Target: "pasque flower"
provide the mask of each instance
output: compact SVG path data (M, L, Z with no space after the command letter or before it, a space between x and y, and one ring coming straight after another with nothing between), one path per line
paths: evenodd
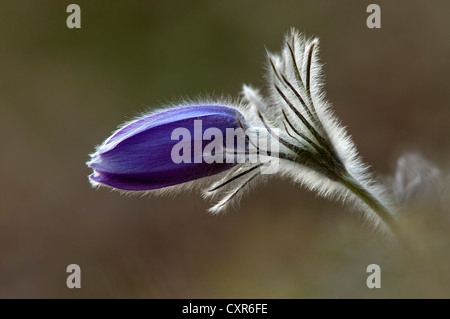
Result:
M227 161L207 163L203 157L203 150L208 141L204 137L204 132L211 128L218 129L220 133L226 136L226 128L241 128L242 122L238 122L239 114L237 109L219 105L205 105L196 105L182 106L148 114L124 125L119 129L101 145L97 149L88 164L94 171L90 178L91 182L95 185L101 184L122 190L133 191L144 191L162 188L187 182L220 173L236 165L237 163ZM179 136L176 130L187 135L189 140L179 142ZM174 161L174 155L178 155L186 161ZM176 144L184 143L180 150L176 149ZM173 151L185 152L181 156Z
M293 29L286 37L280 56L268 53L267 73L268 93L265 98L254 88L244 85L241 103L225 103L221 106L212 106L204 103L161 111L145 116L123 126L99 147L88 164L94 171L90 178L94 184L100 183L123 190L141 190L164 189L172 185L197 185L200 181L207 185L203 193L204 197L220 198L210 210L214 213L220 212L241 196L244 190L262 180L270 178L274 173L288 177L324 197L337 199L350 204L376 225L384 229L396 230L396 220L393 206L383 187L378 184L362 162L350 137L334 115L325 99L321 79L321 67L318 57L318 39L308 40ZM244 162L185 164L180 165L171 161L170 154L175 142L169 138L175 126L186 125L191 131L192 119L202 116L204 127L217 127L224 131L226 127L243 128L246 143L236 147L222 147L219 153L233 158L239 153L247 155ZM268 142L260 143L261 132L265 132ZM254 153L259 154L256 161L249 160L249 156ZM268 166L276 169L267 171Z

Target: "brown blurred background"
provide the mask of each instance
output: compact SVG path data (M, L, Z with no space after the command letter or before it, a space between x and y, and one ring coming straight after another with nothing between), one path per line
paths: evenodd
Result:
M448 167L449 158L450 1L314 1L35 1L7 0L0 3L0 298L313 298L450 297L448 232L431 227L417 231L416 238L426 248L412 257L377 234L339 204L324 200L288 181L274 180L253 190L238 207L221 216L211 216L205 210L211 205L195 193L184 193L172 198L151 198L129 197L103 189L92 190L87 178L90 171L85 165L89 153L120 123L147 109L181 96L193 97L206 93L238 95L243 83L263 86L264 47L277 52L285 34L291 26L320 39L327 93L336 113L352 134L363 157L380 176L392 174L397 157L405 151L418 151L441 167ZM382 289L366 288L366 266L373 263L380 264L382 272ZM366 8L369 3L380 4L382 29L371 30L366 27ZM73 2L80 5L82 29L66 28L66 6ZM66 288L66 266L73 263L80 265L82 289ZM422 214L435 214L431 209Z

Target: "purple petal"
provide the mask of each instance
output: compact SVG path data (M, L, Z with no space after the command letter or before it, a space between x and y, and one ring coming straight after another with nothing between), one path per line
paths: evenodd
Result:
M233 167L236 163L207 163L203 160L199 163L194 163L194 149L195 139L202 144L202 148L211 141L202 141L201 137L207 128L217 128L221 131L225 142L226 128L239 128L238 115L242 122L243 117L236 109L224 106L188 106L168 110L141 118L125 126L116 132L101 145L88 164L95 172L89 177L92 181L123 190L148 190L161 188L186 182L220 173ZM172 148L180 141L171 139L172 131L178 128L185 128L191 133L191 163L174 163L171 157ZM194 132L194 120L202 120L202 132Z

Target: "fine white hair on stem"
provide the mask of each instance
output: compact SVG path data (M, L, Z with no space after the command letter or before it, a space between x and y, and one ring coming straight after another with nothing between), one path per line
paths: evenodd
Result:
M378 183L370 172L368 166L363 163L352 140L331 110L330 105L325 99L320 64L318 56L319 43L318 39L308 40L294 29L287 35L280 55L268 53L268 64L267 71L269 97L263 97L257 89L244 84L242 94L246 105L247 122L253 126L265 128L279 143L279 175L287 177L325 198L338 200L348 204L355 210L362 212L364 217L378 230L396 230L395 209L385 187ZM223 196L209 211L216 213L224 209L257 179L268 178L259 172L260 168L255 166L242 166L232 171L203 193L205 197Z
M318 56L319 43L318 39L309 40L293 29L285 38L284 44L280 55L268 53L268 66L269 98L265 99L259 97L258 92L248 87L244 87L244 97L256 108L266 110L267 122L281 130L280 138L286 142L280 144L280 153L288 155L280 160L280 171L284 175L325 197L338 199L351 204L363 213L365 217L373 223L375 227L383 227L387 225L391 228L395 228L394 208L385 188L377 183L360 157L352 140L331 110L329 103L325 100L320 64Z

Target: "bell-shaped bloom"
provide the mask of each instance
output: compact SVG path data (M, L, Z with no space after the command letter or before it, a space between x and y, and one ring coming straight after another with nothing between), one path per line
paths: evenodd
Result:
M168 109L145 116L126 124L118 130L101 145L97 149L87 164L95 171L89 177L93 185L102 184L121 190L140 191L157 189L179 184L221 173L235 166L236 163L225 160L208 161L204 153L205 147L215 138L217 144L222 144L230 130L235 130L243 127L245 122L241 114L233 107L214 105L200 105L196 106L186 106ZM221 148L218 146L215 152L220 152Z

